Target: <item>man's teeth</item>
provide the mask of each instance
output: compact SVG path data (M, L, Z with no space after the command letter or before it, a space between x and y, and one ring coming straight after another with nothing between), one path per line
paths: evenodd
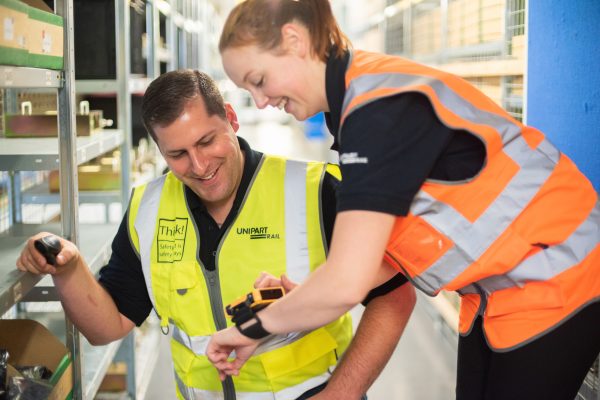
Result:
M283 98L279 103L277 106L280 110L282 110L284 109L286 105L288 100L287 98Z
M216 171L215 171L209 175L203 177L199 177L200 180L208 180L214 177L216 173Z

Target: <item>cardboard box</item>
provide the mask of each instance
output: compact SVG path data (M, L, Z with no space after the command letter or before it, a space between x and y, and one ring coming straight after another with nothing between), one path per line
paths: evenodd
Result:
M44 68L59 70L63 68L63 18L53 13L51 9L41 0L24 0L25 3L29 4L28 13L27 46L29 51L27 61L27 65L31 67Z
M14 366L44 365L54 372L50 380L54 387L48 399L53 400L63 400L71 397L73 379L72 374L72 365L69 352L65 345L42 325L35 321L29 320L0 320L0 347L8 350L9 354L8 363Z
M28 12L28 6L16 0L0 0L0 65L14 65L21 66L26 64L28 56L27 46Z
M97 392L122 392L127 390L127 366L125 362L113 362L108 369L102 382Z

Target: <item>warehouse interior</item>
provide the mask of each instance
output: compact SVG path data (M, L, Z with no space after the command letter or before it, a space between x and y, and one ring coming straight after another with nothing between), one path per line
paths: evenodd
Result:
M259 151L297 159L337 162L337 153L330 149L333 140L320 114L300 123L278 108L257 109L250 95L233 84L224 73L217 45L225 17L238 1L232 0L0 0L0 19L4 25L0 48L0 300L0 349L10 344L26 354L23 337L34 337L40 346L30 351L53 370L59 370L66 354L70 356L69 373L55 379L52 398L97 399L176 399L168 336L162 333L155 315L125 338L104 346L92 346L65 316L50 277L37 276L16 270L15 263L27 237L44 230L70 239L80 247L94 275L109 260L113 238L129 202L132 189L163 174L167 165L141 122L141 101L149 82L166 72L178 69L200 69L217 80L226 101L233 105L241 126L238 134ZM356 48L402 56L453 73L472 83L516 119L539 129L578 165L596 189L600 191L600 43L600 4L597 0L564 1L492 0L330 0L336 17ZM369 400L407 399L440 400L454 398L459 296L452 292L443 292L434 298L419 294L416 307L404 335L386 367L367 393ZM581 387L577 400L600 400L600 368L597 359ZM352 312L355 328L364 307L358 305Z

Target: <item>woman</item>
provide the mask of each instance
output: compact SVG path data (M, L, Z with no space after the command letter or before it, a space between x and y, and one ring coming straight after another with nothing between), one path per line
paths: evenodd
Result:
M370 288L386 278L390 268L381 264L383 258L430 296L442 290L456 290L461 296L459 352L456 395L458 399L574 399L584 377L600 350L600 212L596 191L565 155L559 153L542 133L513 119L492 101L461 78L400 58L350 49L345 35L339 30L327 0L248 0L238 5L228 17L221 36L220 49L226 74L240 87L249 90L259 108L277 105L300 121L322 111L334 136L344 179L339 192L338 215L328 262L286 297L234 327L215 334L209 346L210 358L223 375L236 373L263 335L316 328L336 318L361 300ZM228 363L227 356L235 349L237 360Z

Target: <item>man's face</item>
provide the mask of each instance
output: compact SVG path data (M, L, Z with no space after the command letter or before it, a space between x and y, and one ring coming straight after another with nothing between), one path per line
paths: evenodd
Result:
M166 126L154 126L158 146L170 169L176 177L197 194L206 206L209 212L215 211L228 213L233 201L242 177L244 158L235 134L239 127L235 113L229 104L226 105L226 120L217 115L209 116L205 108L204 101L200 96L188 102L180 116L173 122Z

